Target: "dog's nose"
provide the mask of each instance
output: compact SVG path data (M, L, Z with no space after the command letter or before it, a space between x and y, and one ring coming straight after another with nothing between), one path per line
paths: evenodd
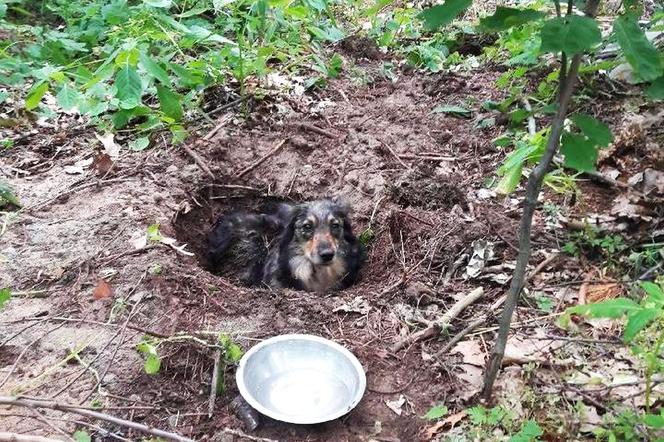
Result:
M330 262L334 257L334 251L327 249L328 250L323 250L319 252L319 256L323 262Z

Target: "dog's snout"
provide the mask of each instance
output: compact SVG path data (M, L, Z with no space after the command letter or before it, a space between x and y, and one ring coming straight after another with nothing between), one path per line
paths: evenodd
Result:
M319 255L322 261L325 262L329 262L333 259L335 254L334 251L330 248L326 248L328 249L323 249L319 251Z

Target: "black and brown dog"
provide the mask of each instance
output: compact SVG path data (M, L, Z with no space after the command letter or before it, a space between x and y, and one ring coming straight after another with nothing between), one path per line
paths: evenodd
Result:
M249 285L262 284L275 288L290 288L309 291L326 291L346 288L357 280L360 268L364 260L364 248L353 233L349 219L349 206L336 199L324 199L297 205L280 203L255 213L235 212L221 216L209 234L210 262L215 270L238 275L242 282Z

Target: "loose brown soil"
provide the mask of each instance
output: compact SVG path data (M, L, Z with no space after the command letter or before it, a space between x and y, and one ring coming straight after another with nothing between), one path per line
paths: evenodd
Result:
M227 372L227 391L218 400L212 417L206 416L213 352L190 340L161 344L162 369L155 376L143 373L141 356L133 348L146 330L162 335L208 331L228 333L246 350L263 338L286 333L309 333L335 340L353 351L367 371L368 389L360 405L344 418L321 425L293 426L265 419L254 435L282 440L334 441L361 440L410 441L420 439L427 424L421 417L433 405L443 402L453 411L471 404L472 388L461 377L457 354L431 361L446 339L418 343L395 355L388 347L417 327L399 316L400 306L427 306L442 312L461 295L482 284L487 292L483 301L465 311L455 329L482 312L506 290L497 282L464 278L465 263L447 282L445 275L461 254L470 252L473 241L484 239L495 242L495 264L514 259L521 199L488 197L482 185L506 155L491 144L504 128L476 129L473 121L430 112L436 105L505 98L493 83L502 72L490 69L464 74L402 74L396 83L379 80L358 87L351 77L342 77L317 94L278 102L257 104L249 121L237 117L208 142L201 139L211 127L202 128L186 142L201 155L218 178L213 183L181 149L164 144L159 136L153 140L157 147L140 154L124 152L109 173L101 179L92 171L70 176L64 168L90 156L96 146L92 132L69 133L67 127L43 129L0 157L17 171L12 182L27 209L9 222L0 247L0 286L13 287L18 294L1 314L0 353L0 383L24 347L31 345L1 390L87 405L92 398L115 414L201 440L236 440L219 430L243 427L227 406L237 394L232 367ZM373 231L360 283L340 293L321 294L248 288L238 285L233 276L210 273L205 257L205 234L218 215L228 209L253 207L271 198L303 201L331 195L344 195L352 203L355 232ZM162 244L136 251L130 240L157 222L163 235L174 238L195 256L186 256ZM608 210L618 190L585 184L583 212ZM341 49L365 63L369 73L381 54L363 40L349 42ZM536 216L536 248L555 248L560 238L545 230L543 215ZM9 415L2 419L15 431L28 431L37 424L34 420ZM360 296L368 302L369 313L346 312L336 308ZM283 148L239 180L237 173L260 158L285 139ZM101 380L75 363L60 363L73 351L94 367ZM114 289L110 298L94 299L91 293L101 278ZM400 416L385 405L402 395L407 399ZM140 435L103 423L105 429L133 440ZM330 133L330 137L310 129L312 125ZM60 322L61 317L76 318L80 322ZM488 346L493 338L491 333L483 336ZM2 341L20 332L4 347ZM564 201L550 194L551 201Z

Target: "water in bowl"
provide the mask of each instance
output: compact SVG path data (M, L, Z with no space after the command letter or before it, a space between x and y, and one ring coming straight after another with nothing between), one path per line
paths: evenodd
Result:
M349 403L351 399L351 392L343 381L328 373L310 369L301 369L278 373L268 378L259 385L256 391L258 396L263 397L262 403L267 408L282 414L300 418L324 416L337 411Z

